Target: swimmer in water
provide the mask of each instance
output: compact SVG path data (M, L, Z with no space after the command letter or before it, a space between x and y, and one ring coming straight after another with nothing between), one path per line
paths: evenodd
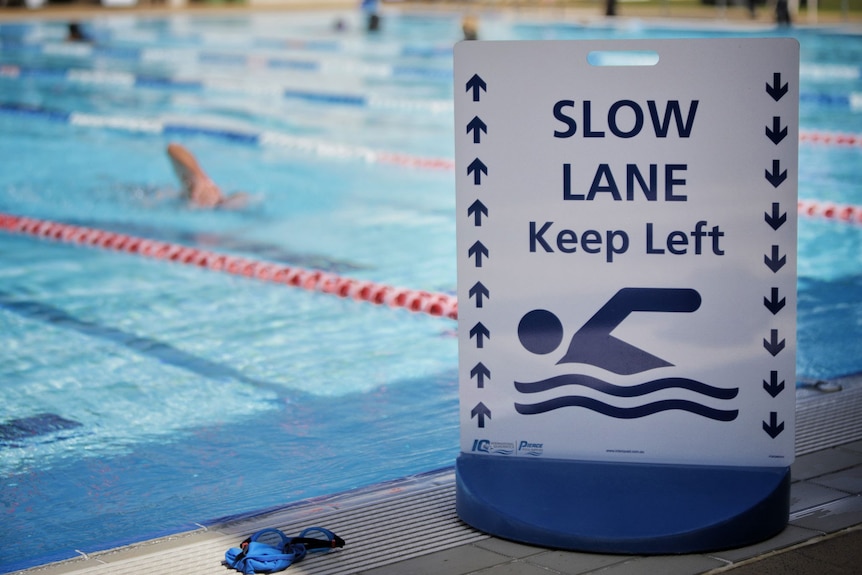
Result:
M240 208L246 206L248 199L248 195L240 192L226 196L221 190L207 175L203 170L192 153L182 145L175 143L170 143L167 148L167 153L171 161L174 170L182 185L185 198L195 207L208 208L222 207L227 208Z
M85 34L80 24L76 22L70 22L67 26L67 36L66 40L70 42L90 42L91 40L87 34Z
M465 15L462 20L462 31L464 40L472 41L478 39L478 19L472 15Z

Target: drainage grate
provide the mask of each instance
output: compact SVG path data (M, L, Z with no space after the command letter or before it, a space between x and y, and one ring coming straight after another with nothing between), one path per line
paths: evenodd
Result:
M186 575L205 575L235 573L222 565L225 551L255 531L266 527L277 527L289 535L295 535L308 526L322 526L330 529L346 540L345 548L331 553L311 556L289 568L294 575L349 575L490 538L459 521L455 509L455 485L454 470L450 468L339 495L309 500L283 509L230 521L193 532L142 543L28 570L28 574L137 575L181 570Z
M349 497L342 501L324 500L321 505L284 511L282 518L278 513L263 518L256 517L244 522L222 526L219 531L238 531L240 537L265 526L279 525L285 533L294 534L311 525L326 526L347 541L345 548L337 552L319 556L291 567L295 572L313 575L336 575L353 574L489 538L489 536L473 529L460 521L455 510L454 470L449 469L429 476L418 485L393 487L368 494L374 500L356 505Z
M862 387L859 376L852 378L841 379L830 383L843 386L842 391L797 399L796 414L796 455L798 456L850 442L862 439Z

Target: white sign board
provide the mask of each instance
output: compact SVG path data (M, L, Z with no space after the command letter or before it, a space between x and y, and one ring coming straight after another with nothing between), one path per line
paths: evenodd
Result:
M789 467L794 457L798 99L798 43L791 38L627 41L461 42L455 50L455 98L461 451L495 456L630 462Z

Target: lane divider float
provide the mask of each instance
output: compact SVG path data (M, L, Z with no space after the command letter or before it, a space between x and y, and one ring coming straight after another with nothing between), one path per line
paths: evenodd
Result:
M11 103L0 103L0 114L34 117L79 126L158 134L182 133L192 135L205 135L252 144L277 146L286 148L313 152L322 156L357 157L371 163L390 163L413 167L450 170L454 168L454 161L447 158L430 158L394 152L376 151L366 147L334 144L272 131L262 131L258 132L201 123L189 124L156 119L100 115L49 109L31 105ZM799 143L844 146L862 146L862 134L821 131L799 131Z
M799 138L800 143L805 143L829 145L848 146L862 146L862 134L855 134L835 132L800 131Z
M43 44L0 43L0 53L11 55L40 55L48 57L74 58L83 60L104 59L132 62L171 64L175 66L187 63L214 65L222 68L227 66L255 70L267 69L274 70L289 70L330 75L344 75L383 79L392 78L418 79L448 83L452 81L452 67L430 67L415 65L394 65L354 60L344 61L347 54L342 54L342 58L317 59L282 57L274 57L258 53L200 50L193 48L143 48L127 46L96 46L79 43L56 42Z
M832 220L842 221L847 223L862 224L862 206L836 204L828 202L822 202L814 200L798 200L798 214L813 217L820 217Z
M297 89L288 84L251 78L241 82L221 76L159 76L135 74L127 72L83 69L79 68L50 68L24 67L12 64L0 64L0 77L14 80L31 79L101 86L116 86L199 93L213 91L239 93L264 97L280 97L286 100L297 100L315 104L414 112L424 112L436 114L451 113L453 106L451 99L399 99L382 97L374 94L342 93L308 89Z
M334 40L281 37L254 38L249 42L243 35L230 35L229 43L243 52L208 51L208 46L224 46L226 31L185 33L180 34L139 30L120 29L116 30L100 26L90 30L98 41L97 45L71 45L64 41L65 29L47 29L15 23L16 31L6 24L0 28L5 34L0 34L0 51L54 54L80 56L104 56L127 60L149 61L154 60L174 61L181 54L189 52L188 48L151 48L155 44L163 44L177 41L187 45L190 41L201 46L196 55L198 61L254 67L291 68L317 71L322 67L319 61L248 54L250 49L305 51L328 55L349 52L356 53L359 48L369 49L365 45ZM862 66L850 64L804 63L800 63L800 77L815 81L855 81L862 78ZM403 46L393 52L374 46L368 54L373 56L430 57L452 57L452 44L416 44ZM437 77L451 76L451 70L427 69L423 70L415 69L406 72ZM108 44L118 39L125 44L121 47ZM398 75L393 67L388 67L388 75Z
M452 295L397 287L338 275L320 270L306 269L244 258L197 248L92 228L39 219L0 213L0 230L56 240L67 243L90 246L205 268L214 271L282 284L303 289L376 304L406 309L413 312L457 319L457 298ZM823 218L862 225L862 206L846 205L810 200L798 200L798 211L800 215Z
M837 80L854 81L862 78L862 67L854 65L802 63L800 66L800 77L807 79L833 81Z
M359 159L369 163L392 164L404 167L439 170L454 170L454 161L450 159L418 156L397 152L382 151L360 146L333 143L271 131L254 131L203 123L185 123L166 120L139 118L124 116L107 116L48 109L36 106L0 103L0 114L35 117L80 127L98 128L156 135L193 135L213 137L238 143L268 147L275 147L313 154L323 157L334 157L344 159Z
M820 107L828 107L849 108L856 111L862 104L862 93L856 92L841 94L814 92L800 94L800 104L811 104Z
M92 21L86 30L100 48L110 46L111 42L122 42L124 48L145 49L149 46L171 44L175 45L218 46L230 45L235 49L249 50L253 48L284 51L285 50L319 52L327 54L346 52L388 57L396 56L415 57L443 57L452 55L452 45L448 43L403 45L398 40L396 48L331 39L273 36L253 37L240 33L231 33L225 30L215 32L204 30L192 32L187 30L180 33L167 30L158 31L111 27L106 22L96 26ZM0 46L7 44L15 46L37 46L43 44L59 44L65 42L66 28L57 26L37 26L17 23L13 25L0 24Z
M433 316L457 319L457 297L452 295L398 287L346 277L319 270L299 268L204 250L197 248L92 228L45 220L0 213L0 230L80 245L97 247L145 257L201 267L211 270L264 281L272 282L316 292L427 314Z

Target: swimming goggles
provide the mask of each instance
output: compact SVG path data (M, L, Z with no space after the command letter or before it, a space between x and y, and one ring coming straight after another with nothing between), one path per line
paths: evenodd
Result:
M301 560L310 552L324 552L344 547L345 541L329 530L321 527L310 527L305 529L296 537L288 537L281 530L270 528L256 532L242 542L238 548L231 548L225 554L225 561L227 565L247 575L280 571Z

